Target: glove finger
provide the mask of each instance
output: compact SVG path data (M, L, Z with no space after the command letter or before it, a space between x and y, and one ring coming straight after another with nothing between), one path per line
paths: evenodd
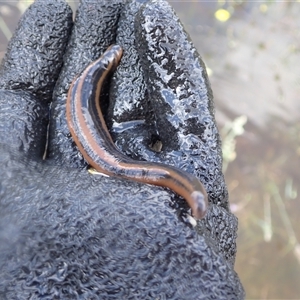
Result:
M136 26L139 37L139 53L146 76L151 105L153 107L159 138L162 142L163 155L169 160L173 160L173 164L194 174L199 178L205 186L212 202L227 207L227 191L222 170L222 155L219 134L214 115L214 108L212 92L204 64L198 53L171 6L165 1L152 1L147 3L139 13L136 19Z
M72 140L66 120L66 100L68 90L73 79L91 62L97 59L109 46L115 42L117 24L121 8L123 4L123 0L102 1L88 0L82 0L77 11L74 25L67 49L63 68L56 86L51 111L51 118L49 134L49 157L56 164L67 164L68 166L79 167L85 166L86 164Z
M72 12L68 5L62 0L38 0L29 7L22 17L16 30L8 46L7 52L2 62L0 70L0 88L2 89L0 99L0 127L1 143L30 154L31 157L42 157L45 150L47 131L49 104L51 100L54 86L59 74L62 64L62 60L72 23Z
M120 65L113 78L111 90L111 104L108 120L112 120L111 128L115 142L123 152L135 158L166 163L178 167L196 175L204 184L212 202L219 203L227 209L227 191L222 172L222 159L219 135L214 116L214 109L212 93L204 64L174 11L166 1L148 1L143 4L132 0L124 10L119 23L117 41L125 50Z
M0 70L0 88L11 90L25 90L39 97L46 103L51 101L52 93L62 65L62 60L72 23L72 13L70 7L62 0L57 1L51 0L37 0L29 7L22 17L14 34L7 48L7 52L2 62Z

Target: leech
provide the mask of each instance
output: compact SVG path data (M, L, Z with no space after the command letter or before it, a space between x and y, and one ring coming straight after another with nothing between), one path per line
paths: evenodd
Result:
M97 60L90 64L79 76L75 78L71 85L68 93L66 109L67 121L71 134L77 146L85 159L96 171L109 176L119 177L140 182L169 188L184 198L191 208L193 217L199 219L204 218L207 208L207 194L201 182L195 176L175 167L158 163L133 160L120 152L115 145L108 130L101 111L100 104L100 94L103 83L108 74L115 70L122 56L122 48L116 44L107 49L103 55Z

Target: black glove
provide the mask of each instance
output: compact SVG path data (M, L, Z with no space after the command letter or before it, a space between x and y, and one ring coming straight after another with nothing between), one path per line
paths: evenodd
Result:
M227 193L221 169L222 160L218 133L214 119L212 96L204 65L173 11L165 1L131 1L125 4L123 0L82 1L73 26L71 10L63 0L36 0L23 16L9 46L0 71L0 159L1 163L0 204L0 299L242 299L245 294L233 267L236 250L237 219L228 211ZM90 62L98 58L107 47L114 43L120 44L125 51L119 67L103 92L110 101L102 107L114 139L121 151L137 159L152 160L174 165L198 176L207 189L210 205L207 216L196 224L184 200L166 189L119 179L92 175L87 172L85 163L73 142L66 124L65 109L66 94L73 78Z

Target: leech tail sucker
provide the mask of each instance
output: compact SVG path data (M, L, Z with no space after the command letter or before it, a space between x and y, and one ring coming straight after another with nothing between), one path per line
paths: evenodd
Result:
M119 151L113 142L103 117L100 106L100 94L103 83L106 77L116 69L122 56L122 48L118 45L111 45L99 59L93 62L77 77L73 80L68 93L66 109L67 121L72 137L86 161L96 170L106 175L120 177L140 182L169 188L184 198L192 209L192 215L197 219L203 218L206 212L208 204L207 198L207 194L203 185L195 176L175 167L153 162L137 161L126 156Z

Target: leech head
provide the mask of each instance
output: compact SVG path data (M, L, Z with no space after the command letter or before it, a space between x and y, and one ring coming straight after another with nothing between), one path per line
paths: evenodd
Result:
M195 219L201 219L205 216L207 209L207 197L206 193L203 193L199 191L195 191L191 193L192 203L191 207L192 211L192 214Z

